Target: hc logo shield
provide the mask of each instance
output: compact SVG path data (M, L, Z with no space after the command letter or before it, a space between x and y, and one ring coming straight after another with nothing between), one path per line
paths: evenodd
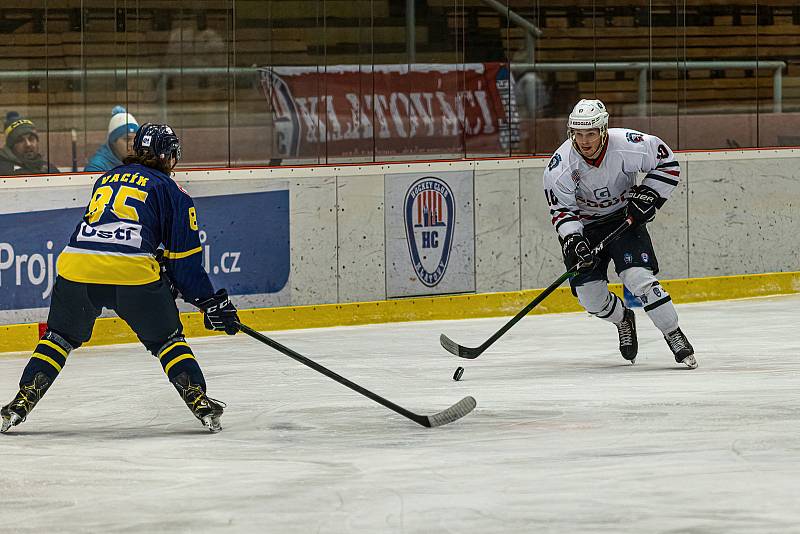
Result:
M435 287L442 278L446 270L452 246L455 218L455 204L452 191L444 181L434 177L425 177L413 183L406 193L404 203L404 219L408 246L413 267L419 280L428 287Z

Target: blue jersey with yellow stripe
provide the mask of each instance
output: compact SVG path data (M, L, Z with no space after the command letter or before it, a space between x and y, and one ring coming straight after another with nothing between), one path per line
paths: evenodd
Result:
M190 302L214 295L213 287L202 265L202 248L200 242L196 211L191 197L167 175L155 169L139 164L129 164L116 167L101 176L95 183L87 210L58 259L57 268L59 275L71 281L96 284L141 285L157 281L160 277L160 268L155 256L157 250L163 246L167 273L185 300Z

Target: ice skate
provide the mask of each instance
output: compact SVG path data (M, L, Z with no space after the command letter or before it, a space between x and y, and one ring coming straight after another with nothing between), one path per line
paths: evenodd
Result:
M679 327L677 329L669 333L664 336L667 343L675 356L675 361L678 363L682 363L691 369L695 369L698 365L694 355L694 351L692 346Z
M219 401L209 398L202 389L200 385L192 384L186 373L182 373L172 382L191 411L210 432L216 433L222 430L220 419L226 405Z
M626 308L624 312L623 319L619 323L615 323L618 330L619 338L619 349L622 356L632 364L634 364L638 353L638 343L636 331L635 314L632 309Z
M2 415L2 424L0 427L0 433L6 433L11 427L19 424L23 419L15 412L8 410L7 407L3 407L3 408L0 412Z
M12 427L24 422L27 416L39 401L50 386L51 382L49 377L43 373L39 372L34 377L32 382L21 385L20 389L14 399L8 404L0 409L0 417L2 417L2 426L0 426L0 432L5 433Z

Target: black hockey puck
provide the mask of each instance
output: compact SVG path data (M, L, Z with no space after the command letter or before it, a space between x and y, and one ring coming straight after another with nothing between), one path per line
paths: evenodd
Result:
M453 380L458 381L460 380L464 372L464 368L459 366L455 371L453 376Z

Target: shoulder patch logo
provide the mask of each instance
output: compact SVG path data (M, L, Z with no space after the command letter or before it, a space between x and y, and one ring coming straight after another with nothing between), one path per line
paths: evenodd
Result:
M455 203L452 191L443 180L431 176L422 178L412 184L405 195L404 208L404 219L408 246L413 268L419 280L427 287L435 287L444 276L451 252L455 223Z
M559 153L555 153L551 159L548 165L548 170L551 171L559 165L561 161L561 157Z
M627 132L626 135L627 140L632 143L639 143L643 142L643 134L638 132Z

